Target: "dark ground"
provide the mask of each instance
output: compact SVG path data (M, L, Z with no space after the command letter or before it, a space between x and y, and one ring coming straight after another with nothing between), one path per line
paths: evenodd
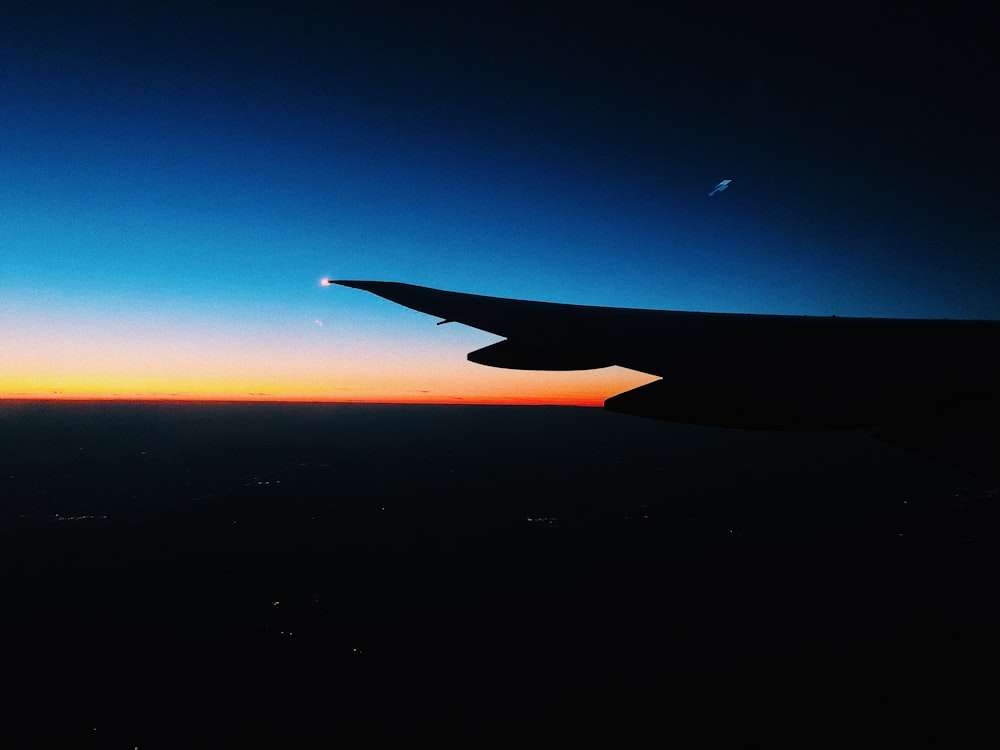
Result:
M2 673L10 694L3 746L169 747L211 745L329 746L329 741L396 736L532 741L646 737L657 745L693 735L705 743L722 736L754 745L784 737L808 746L833 738L898 740L902 734L949 741L989 720L996 695L1000 497L995 488L872 441L864 433L772 434L679 426L586 409L531 407L0 402L0 524Z

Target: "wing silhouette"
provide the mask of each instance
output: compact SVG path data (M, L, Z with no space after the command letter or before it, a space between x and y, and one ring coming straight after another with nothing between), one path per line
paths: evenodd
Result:
M606 410L698 425L778 430L824 430L863 427L879 428L874 437L977 474L1000 478L1000 445L997 428L1000 417L1000 321L861 318L711 313L587 306L518 300L452 292L395 282L369 281L335 281L341 285L364 290L420 312L489 332L506 339L468 354L469 361L496 367L532 370L582 370L617 365L660 377L656 381L606 399Z

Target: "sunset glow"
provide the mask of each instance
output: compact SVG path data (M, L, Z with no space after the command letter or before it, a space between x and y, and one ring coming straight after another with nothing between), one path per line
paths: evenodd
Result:
M167 378L153 372L116 376L98 372L71 377L40 373L29 373L20 377L0 376L0 398L73 400L92 399L160 400L357 402L446 404L450 403L600 406L607 397L650 381L650 377L618 368L585 373L519 373L515 376L494 374L484 376L461 372L457 373L400 372L388 377L343 378L327 383L313 373L258 379L242 376L197 379L188 377Z
M183 314L150 308L124 316L96 301L83 299L73 302L50 302L45 315L32 314L28 305L0 318L8 350L17 354L0 372L0 398L238 400L267 401L361 401L433 403L538 403L600 405L607 397L650 380L649 376L618 368L578 372L520 372L486 367L468 362L465 354L493 342L497 338L462 326L435 327L433 318L404 310L398 320L387 324L341 313L322 322L306 314L323 310L323 304L308 304L301 315L276 312L271 320L260 320L256 311L247 308L211 321L195 310ZM382 301L391 320L394 306Z

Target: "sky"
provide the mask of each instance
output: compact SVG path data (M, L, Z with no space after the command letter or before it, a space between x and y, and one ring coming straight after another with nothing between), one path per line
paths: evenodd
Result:
M751 313L936 318L1000 318L1000 221L997 200L1000 67L988 20L949 5L936 10L841 4L773 16L728 2L655 10L642 4L378 2L366 3L60 3L13 0L0 7L0 396L592 404L651 378L618 368L576 373L518 373L470 364L464 355L497 339L458 325L448 325L356 290L319 285L321 277L399 281L470 293L595 305ZM733 180L726 191L707 195L721 179Z

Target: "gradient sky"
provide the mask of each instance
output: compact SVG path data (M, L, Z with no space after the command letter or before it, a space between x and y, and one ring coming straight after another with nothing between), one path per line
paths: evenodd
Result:
M989 21L948 10L801 9L796 16L770 17L723 3L684 13L611 3L601 12L576 3L53 3L3 2L0 25L0 395L593 403L650 378L616 368L586 373L519 373L471 365L464 355L496 337L429 318L355 290L318 286L320 277L394 280L474 293L587 304L711 311L907 317L1000 318L998 58ZM724 177L734 182L711 199L707 192Z

